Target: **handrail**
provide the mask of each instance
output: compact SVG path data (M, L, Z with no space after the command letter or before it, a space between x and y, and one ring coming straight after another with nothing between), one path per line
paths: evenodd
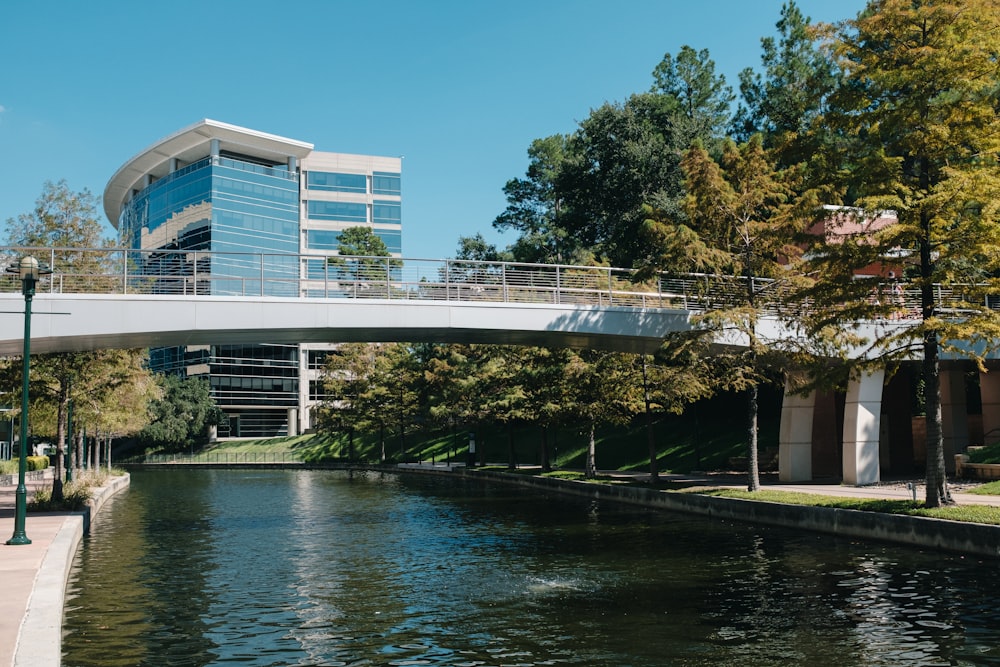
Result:
M672 309L699 312L743 303L746 287L744 278L711 276L705 274L661 275L640 282L635 270L609 267L464 260L276 253L214 252L203 250L143 250L119 248L0 247L0 272L25 253L34 255L54 272L40 280L37 293L144 294L154 295L374 299L548 304L552 305ZM894 283L879 284L873 287L874 298L889 297L898 307L898 319L911 319L919 314L920 292ZM767 279L753 278L755 293L773 292L763 309L770 314L780 314L782 289L780 283ZM940 308L967 308L961 286L938 287ZM16 275L0 273L0 292L19 292L21 287Z

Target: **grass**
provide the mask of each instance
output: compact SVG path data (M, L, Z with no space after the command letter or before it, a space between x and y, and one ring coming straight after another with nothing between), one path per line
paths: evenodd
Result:
M926 517L949 520L1000 525L1000 507L971 505L963 506L949 506L937 508L925 508L918 501L901 500L844 498L805 493L771 490L766 489L755 493L733 489L718 489L707 491L701 490L696 492L717 497L734 498L797 505L825 507Z

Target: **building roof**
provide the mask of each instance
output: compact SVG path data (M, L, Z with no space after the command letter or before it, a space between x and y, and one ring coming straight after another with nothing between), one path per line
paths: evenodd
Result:
M314 149L313 144L266 133L209 119L203 119L160 140L127 161L110 179L104 191L103 200L105 213L112 225L117 227L119 216L133 189L144 187L144 179L148 173L159 179L169 173L169 160L177 157L183 165L205 157L210 153L210 144L213 139L219 139L221 149L271 159L278 163L287 161L288 157L304 158Z

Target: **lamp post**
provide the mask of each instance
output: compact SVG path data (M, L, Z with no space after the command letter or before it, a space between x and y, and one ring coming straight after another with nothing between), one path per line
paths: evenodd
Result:
M27 496L26 484L28 417L29 393L31 304L35 291L35 287L40 275L50 271L43 271L34 257L26 256L21 258L16 266L8 267L7 272L17 274L22 283L22 291L25 300L23 353L22 364L22 399L20 421L19 456L19 479L15 499L15 524L13 536L5 543L9 545L24 545L32 544L25 531Z

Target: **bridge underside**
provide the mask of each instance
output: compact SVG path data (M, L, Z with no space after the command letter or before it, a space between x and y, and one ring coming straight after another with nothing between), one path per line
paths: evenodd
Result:
M587 307L544 304L447 302L344 299L228 297L186 297L134 295L41 294L33 300L31 347L33 353L206 344L345 342L440 342L510 344L601 349L633 353L651 353L660 347L667 333L690 330L690 312L621 307ZM23 298L17 294L2 294L0 298L0 356L20 356L23 343Z

